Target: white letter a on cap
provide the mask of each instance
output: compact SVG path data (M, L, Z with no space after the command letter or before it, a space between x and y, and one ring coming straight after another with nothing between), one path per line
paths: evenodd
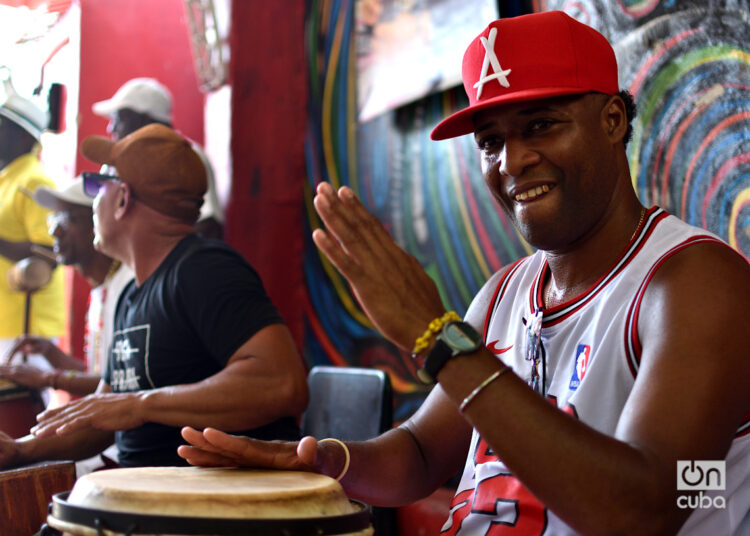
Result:
M484 84L496 79L503 87L508 88L510 85L506 77L511 73L511 69L503 70L495 53L494 49L497 32L497 28L492 27L487 38L481 37L480 39L485 49L485 53L480 78L472 87L477 88L476 100L480 98ZM494 73L488 76L488 70L491 63Z

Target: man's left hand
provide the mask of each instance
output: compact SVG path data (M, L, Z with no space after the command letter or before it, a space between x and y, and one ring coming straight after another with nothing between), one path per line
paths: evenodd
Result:
M93 394L60 407L46 410L37 416L38 424L31 429L31 433L38 437L42 437L54 435L66 435L75 431L88 428L111 431L131 429L141 425L144 421L138 410L140 399L140 393L111 393Z

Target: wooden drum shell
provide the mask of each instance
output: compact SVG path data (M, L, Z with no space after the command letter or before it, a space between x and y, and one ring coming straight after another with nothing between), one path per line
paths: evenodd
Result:
M17 385L8 381L0 379L0 430L14 438L18 438L28 434L31 427L36 424L36 415L44 410L44 405L38 391Z

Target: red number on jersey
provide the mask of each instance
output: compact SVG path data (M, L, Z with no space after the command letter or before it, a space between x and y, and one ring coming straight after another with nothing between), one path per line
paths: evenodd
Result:
M443 534L461 536L461 529L465 519L471 514L472 520L472 534L483 534L487 536L534 536L543 534L547 524L546 508L520 482L517 478L510 474L500 474L480 481L475 490L467 490L456 495L451 505L451 526ZM489 461L496 461L497 457L492 453L484 439L481 439L475 453L475 463L483 463ZM497 521L498 507L506 505L512 502L515 514L501 521Z

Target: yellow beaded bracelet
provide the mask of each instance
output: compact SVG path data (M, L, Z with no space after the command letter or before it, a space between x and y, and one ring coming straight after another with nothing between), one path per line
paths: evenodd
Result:
M412 351L412 355L417 355L422 351L429 347L431 338L440 331L445 324L451 321L461 321L461 317L454 311L449 311L442 316L433 320L429 323L428 328L422 336L418 337L415 341L414 347Z

